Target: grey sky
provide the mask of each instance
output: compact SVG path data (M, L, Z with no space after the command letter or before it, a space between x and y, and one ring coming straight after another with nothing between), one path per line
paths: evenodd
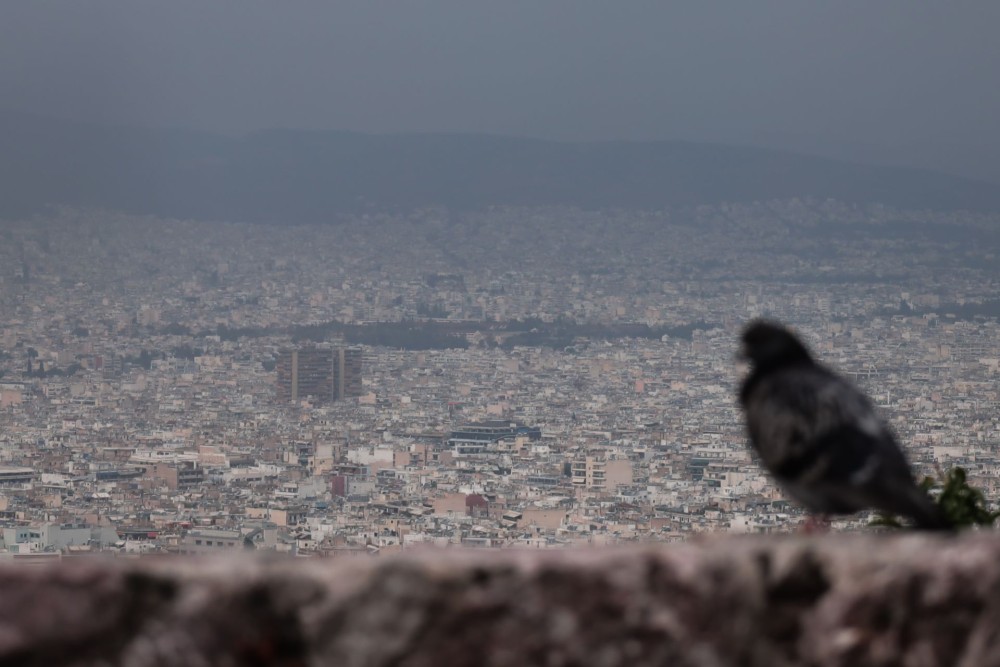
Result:
M168 2L55 0L32 2L10 1L0 7L0 106L73 118L238 132L271 126L387 131L434 130L486 132L566 139L687 139L777 147L876 162L926 166L1000 181L1000 38L1000 3L993 1L948 3L778 0L664 2L588 0L542 1L308 2L172 0Z

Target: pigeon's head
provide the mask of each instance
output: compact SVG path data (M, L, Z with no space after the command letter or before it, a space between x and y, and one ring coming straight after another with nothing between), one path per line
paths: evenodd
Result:
M742 347L739 356L748 361L756 368L771 368L811 361L810 353L794 334L780 324L763 320L755 320L748 325L741 336Z

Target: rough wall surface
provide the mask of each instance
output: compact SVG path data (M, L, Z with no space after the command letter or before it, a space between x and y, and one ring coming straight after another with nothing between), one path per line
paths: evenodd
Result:
M422 551L389 558L341 561L272 560L249 557L215 560L170 559L141 561L73 559L45 567L0 566L0 665L224 666L228 665L453 666L670 665L717 667L728 665L913 665L1000 666L1000 538L987 535L952 537L831 535L819 538L715 538L675 546L561 551Z

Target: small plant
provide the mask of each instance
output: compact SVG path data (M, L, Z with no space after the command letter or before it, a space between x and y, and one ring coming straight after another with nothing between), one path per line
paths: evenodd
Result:
M920 484L921 489L930 494L947 517L956 528L979 526L991 527L1000 515L1000 511L992 511L988 508L984 494L978 489L968 484L966 471L960 467L955 467L942 475L939 471L938 479L926 476ZM903 525L896 515L878 512L868 525L902 529Z

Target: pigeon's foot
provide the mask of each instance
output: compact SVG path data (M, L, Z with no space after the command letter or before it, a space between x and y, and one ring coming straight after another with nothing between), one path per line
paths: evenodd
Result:
M809 515L805 521L800 526L800 532L809 535L824 534L830 532L831 528L831 521L828 515Z

